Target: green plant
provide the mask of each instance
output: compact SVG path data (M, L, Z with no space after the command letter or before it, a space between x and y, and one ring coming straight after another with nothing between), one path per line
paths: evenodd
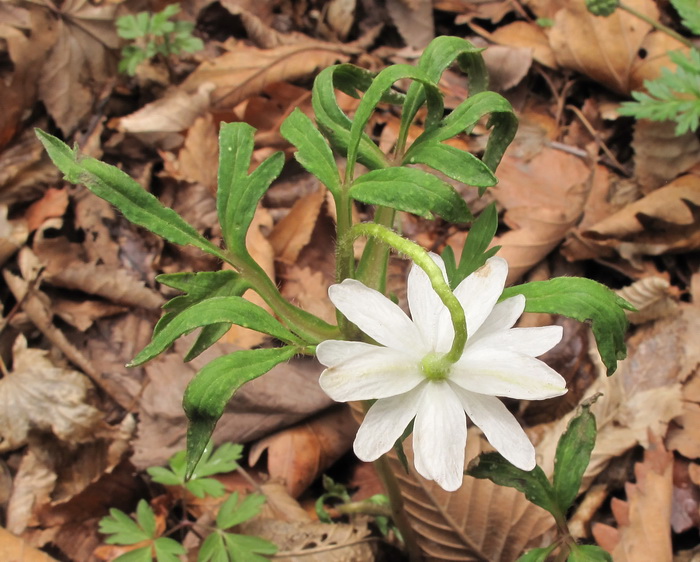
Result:
M161 56L166 59L172 55L179 55L186 52L191 53L201 50L204 46L202 40L192 35L194 23L182 21L171 21L171 18L180 12L180 4L171 4L158 13L142 12L134 15L130 14L118 18L116 23L118 36L132 42L122 48L122 58L119 64L119 71L134 76L139 64L156 56Z
M286 301L246 247L246 235L259 201L283 168L284 154L276 152L249 174L255 130L245 123L221 124L217 206L223 241L222 246L211 242L122 171L78 152L45 132L36 131L53 161L71 182L82 184L120 209L126 218L175 244L192 245L228 263L235 270L171 274L157 279L185 293L169 302L149 344L130 363L138 366L166 350L180 336L202 328L186 359L192 359L215 342L232 323L252 329L277 339L278 346L240 351L214 359L199 371L186 389L183 404L189 420L185 479L191 477L226 403L241 386L298 354L315 355L328 367L320 379L323 389L339 401L362 399L369 411L354 445L358 455L375 460L386 484L394 519L413 559L419 550L400 508L394 479L381 455L414 432L414 444L433 443L432 456L420 449L415 466L422 474L450 490L461 485L466 425L465 412L496 440L498 450L524 470L534 468L535 452L523 430L496 396L542 399L566 392L564 379L536 358L561 339L561 330L551 326L540 332L510 330L517 317L525 311L559 313L590 323L609 375L626 352L623 336L627 325L624 310L633 308L607 288L587 279L569 277L515 286L503 291L508 264L489 249L499 219L493 208L474 221L459 261L448 250L441 259L393 230L397 211L464 224L474 220L469 208L453 186L416 164L421 164L459 182L479 187L481 193L496 183L495 170L517 129L517 120L508 101L487 89L487 76L479 48L457 37L438 37L425 50L416 66L395 65L375 74L346 63L326 68L316 77L311 98L316 122L296 108L281 125L281 133L297 150L295 159L326 186L335 202L337 219L336 284L329 293L339 312L337 325L328 323ZM410 320L385 296L388 258L392 248L415 262L408 282L414 320ZM398 138L390 154L384 154L364 130L380 102L402 107ZM443 71L455 63L470 76L470 97L446 115L438 84ZM479 122L485 122L491 132L481 158L444 142L471 130ZM352 120L337 104L336 89L360 99ZM355 201L375 208L373 222L354 224L352 209ZM421 110L424 132L409 145L409 129ZM273 314L241 297L251 287L269 306ZM361 257L356 263L353 242L360 237L368 239ZM412 409L423 391L432 395L421 403L423 410ZM366 429L373 423L388 424L388 432ZM394 88L395 82L412 81L405 93ZM484 368L471 374L464 369L480 361ZM494 361L504 370L503 376L494 376ZM344 167L338 168L335 153L344 158ZM441 409L442 397L449 401L450 409ZM481 349L471 342L483 335Z
M263 562L268 559L260 555L273 555L277 549L275 545L261 538L232 533L228 530L258 515L265 501L264 495L256 493L250 494L240 500L237 492L230 495L219 508L214 526L201 529L202 533L207 533L198 553L198 562ZM156 517L148 502L142 499L138 503L135 519L118 509L110 509L110 515L100 520L99 531L108 536L105 543L121 545L140 545L115 559L120 562L149 562L154 558L159 562L179 562L179 555L187 553L186 549L174 539L164 536L157 528ZM220 481L205 476L229 472L239 467L236 461L241 458L242 445L225 444L216 449L209 443L191 478L185 482L185 451L177 452L169 461L170 469L152 467L146 470L156 482L172 486L181 486L200 498L207 496L220 497L226 493Z

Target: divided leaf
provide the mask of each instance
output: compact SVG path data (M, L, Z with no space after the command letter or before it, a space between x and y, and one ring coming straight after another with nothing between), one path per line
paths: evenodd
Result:
M404 164L414 164L419 163L427 165L453 179L466 184L482 188L494 186L497 182L497 178L485 163L472 154L449 145L437 142L422 142L412 151L408 160L404 159Z
M220 324L234 324L272 336L282 341L291 342L297 342L297 338L270 314L261 307L246 300L241 297L234 296L230 297L214 297L200 302L189 307L175 317L155 334L151 342L130 362L128 366L137 366L146 362L167 349L177 338L190 332L199 327Z
M83 184L96 195L118 208L130 222L143 227L170 242L181 245L192 245L220 259L225 259L220 249L200 235L195 228L190 225L173 210L165 207L151 194L146 191L132 178L117 168L90 157L83 156L55 137L37 129L36 133L54 164L63 172L66 180L76 184Z
M369 172L356 179L349 191L351 197L365 203L385 206L419 215L432 220L434 212L451 222L460 223L469 222L471 214L464 200L453 187L431 174L416 168L388 168Z
M192 475L203 453L217 422L221 416L226 405L236 391L244 384L264 374L278 364L286 361L296 354L296 348L292 346L278 348L245 350L218 357L201 369L187 387L183 400L184 409L189 421L187 437L187 476Z
M559 314L584 322L590 322L600 354L609 376L615 372L618 360L626 358L626 347L624 339L628 324L624 310L636 310L627 301L605 286L590 279L574 277L561 277L545 281L538 281L506 288L503 293L500 300L504 300L518 294L523 294L526 298L525 311Z

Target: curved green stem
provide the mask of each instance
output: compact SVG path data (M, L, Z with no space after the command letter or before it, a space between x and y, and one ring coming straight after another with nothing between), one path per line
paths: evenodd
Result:
M443 357L444 361L455 363L462 355L467 339L467 330L465 313L461 305L446 281L441 270L429 255L427 251L417 244L400 236L382 225L370 223L361 223L353 226L344 238L340 239L338 244L339 250L349 246L351 249L354 240L362 236L381 240L399 252L408 256L428 275L433 288L450 313L455 334L451 349Z
M371 238L367 243L361 259L356 271L355 278L359 280L367 286L384 293L386 289L387 266L389 249L386 243ZM393 208L381 206L376 209L373 222L391 229L396 212Z
M620 2L618 6L620 9L624 10L645 22L657 30L662 32L682 43L684 45L690 48L694 47L693 43L688 38L684 37L672 29L653 19L641 12L624 3Z

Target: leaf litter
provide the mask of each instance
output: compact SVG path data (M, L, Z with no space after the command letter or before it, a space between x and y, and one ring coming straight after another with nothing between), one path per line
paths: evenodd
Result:
M395 61L413 61L435 33L464 34L484 46L496 88L505 93L519 114L521 129L498 170L499 184L478 202L473 187L457 186L478 211L496 200L501 220L497 241L511 265L512 281L585 274L610 285L635 304L628 359L607 379L586 330L565 328L565 342L546 359L567 377L571 395L550 406L523 404L517 413L528 422L544 468L551 471L555 445L577 403L597 393L598 441L573 514L578 537L612 551L615 560L669 560L693 549L700 502L700 350L698 346L698 164L700 151L696 135L675 136L672 125L619 119L614 109L663 68L674 68L666 52L684 47L623 10L605 19L590 15L578 0L529 0L524 7L504 1L341 0L278 4L228 0L213 8L194 3L186 8L207 48L191 58L147 63L132 81L117 75L116 13L135 12L133 3L62 2L0 3L0 98L0 231L3 284L0 445L12 488L4 499L5 525L14 535L0 534L0 550L43 559L38 546L69 560L112 559L124 551L102 549L96 523L113 506L132 512L141 498L150 502L162 527L177 498L173 490L146 491L145 467L163 465L185 443L181 393L203 359L181 363L188 346L179 343L159 360L130 371L123 366L144 346L170 289L154 281L157 274L221 267L195 251L155 241L83 189L64 186L31 132L33 127L54 128L143 181L145 187L181 213L215 244L222 233L214 223L218 122L246 121L257 128L254 166L275 149L292 154L278 127L296 106L311 116L310 83L315 73L332 64L349 61L376 71ZM385 541L359 517L329 526L309 516L321 473L331 471L351 485L356 463L348 454L356 421L322 394L316 382L321 368L312 360L296 359L243 389L229 406L215 436L218 442L247 443L253 483L269 498L264 514L244 531L274 541L289 560L381 560ZM515 491L470 478L456 495L445 494L392 460L419 543L433 560L512 560L552 532L554 520ZM335 317L324 296L333 279L332 235L335 211L322 186L291 162L256 212L248 243L287 299L332 322ZM459 252L469 231L407 216L400 221L405 233L434 251L448 244ZM272 343L236 327L208 352L214 354ZM396 114L382 108L372 119L372 132L381 145L391 147L398 130ZM463 100L470 86L460 73L448 69L440 83L449 109ZM405 262L391 259L389 289L405 307ZM676 16L647 0L629 0L628 4L658 22ZM232 475L218 476L229 492L250 493L256 489ZM482 150L485 130L481 124L457 142ZM489 446L470 428L469 457ZM217 505L200 504L196 517L215 517ZM378 489L378 477L369 471L359 489ZM341 94L340 108L351 115L358 102ZM196 550L201 539L183 532L182 541ZM422 132L421 115L409 132L413 138ZM529 326L544 320L529 316Z

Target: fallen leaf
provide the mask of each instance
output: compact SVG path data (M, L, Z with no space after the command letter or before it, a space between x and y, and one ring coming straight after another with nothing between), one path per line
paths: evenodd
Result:
M45 220L51 218L62 218L69 204L67 189L62 189L50 188L45 192L43 197L28 207L25 213L25 218L27 222L27 226L30 232L38 229Z
M650 444L644 454L644 461L635 465L636 484L627 483L625 487L627 502L613 497L611 508L618 524L617 529L598 523L593 526L593 534L599 544L608 551L616 562L634 562L644 560L652 560L660 562L671 562L673 555L670 526L673 482L673 454L667 451L658 437L650 436Z
M498 45L491 46L483 52L483 57L488 69L489 77L489 88L496 91L506 91L518 85L525 77L528 73L532 65L533 55L531 49L522 47Z
M176 179L184 179L188 181L201 184L207 188L211 194L215 194L217 189L218 151L218 127L214 122L213 117L209 112L196 119L188 131L183 147L178 153L179 170L182 175Z
M4 529L0 527L0 551L3 552L3 556L9 561L15 560L23 562L56 562L56 559L43 552L36 549L30 546L21 538L16 536Z
M532 54L532 58L538 62L550 68L557 68L557 64L555 56L547 36L541 26L533 23L522 21L517 21L506 25L498 27L493 33L489 35L489 39L501 45L524 48L530 50Z
M582 234L593 240L613 247L624 257L633 257L639 255L658 255L671 251L686 251L700 248L700 221L698 221L698 206L700 206L700 176L685 175L645 196L591 227Z
M276 258L283 263L292 264L296 262L300 252L309 243L320 212L326 197L326 190L321 186L316 191L301 198L295 203L288 215L275 225L268 239L275 252Z
M327 297L329 286L335 282L334 278L321 271L312 269L306 266L301 266L296 265L285 266L280 276L284 283L281 292L286 299L327 322L333 325L336 321L336 309Z
M8 212L8 208L4 205L0 205L0 267L24 245L29 235L29 230L25 220L8 220L7 216Z
M626 287L617 291L618 295L630 302L637 310L636 312L627 312L628 319L634 324L639 324L671 315L676 313L678 309L678 291L673 289L668 280L661 277L652 276L641 279Z
M319 45L311 42L292 45L285 45L272 49L260 49L240 43L236 44L234 50L225 53L210 61L203 62L183 83L180 88L186 92L195 92L203 83L212 83L216 87L212 94L212 102L215 107L233 107L248 97L261 91L266 85L287 80L295 80L334 63L347 61L348 57L342 53L342 47L330 44Z
M418 49L425 48L430 41L435 37L435 31L433 17L432 4L432 0L386 0L386 9L404 41L410 47Z
M675 132L676 125L672 122L660 122L645 120L637 120L635 124L633 138L631 146L634 150L635 177L645 194L667 184L670 181L687 172L694 166L700 162L700 141L692 131L679 136Z
M336 407L302 423L266 437L254 444L249 452L249 462L251 466L256 465L263 452L267 451L267 468L271 478L284 482L291 496L298 497L313 482L349 450L354 439L358 426L348 409L344 407Z
M564 7L554 15L554 24L549 33L550 43L558 64L562 67L578 71L618 93L627 94L635 87L631 82L631 72L645 38L652 28L650 24L623 10L617 9L609 17L595 16L590 13L585 3L578 0L566 0L560 3ZM628 5L653 20L658 20L658 9L652 0L629 0Z
M87 393L92 389L89 379L81 373L54 365L44 350L28 348L26 339L19 335L13 346L13 371L0 381L0 432L2 436L0 443L0 452L10 451L25 445L31 431L53 434L59 439L71 444L81 443L90 439L97 425L102 419L101 412L86 402Z

